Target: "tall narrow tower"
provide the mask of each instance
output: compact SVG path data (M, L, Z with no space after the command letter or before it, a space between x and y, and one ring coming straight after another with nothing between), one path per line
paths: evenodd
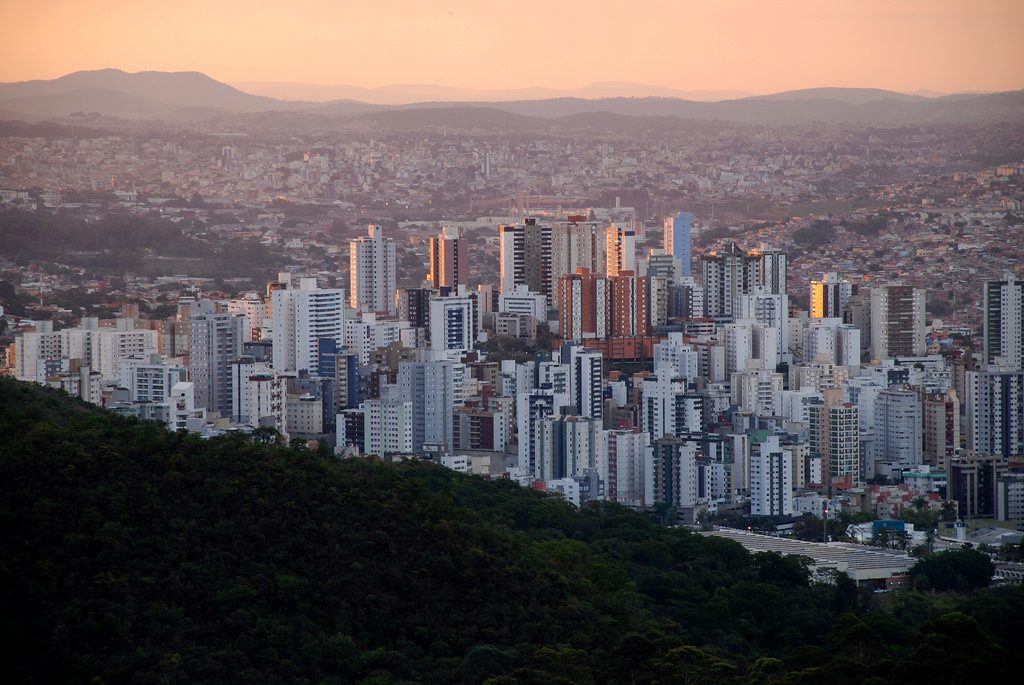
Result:
M384 237L380 226L370 225L366 236L350 241L350 305L361 312L385 312L392 317L397 313L396 292L396 254L394 240Z

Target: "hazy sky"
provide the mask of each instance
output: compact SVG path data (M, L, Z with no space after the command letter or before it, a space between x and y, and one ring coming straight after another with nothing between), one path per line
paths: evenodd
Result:
M577 87L601 80L620 80L685 89L728 89L759 93L814 86L868 86L902 90L1002 90L1024 88L1024 0L510 0L291 0L282 3L259 0L0 0L0 81L52 78L75 70L115 67L127 70L199 70L225 82L262 80L371 86L405 83L427 83L476 88Z

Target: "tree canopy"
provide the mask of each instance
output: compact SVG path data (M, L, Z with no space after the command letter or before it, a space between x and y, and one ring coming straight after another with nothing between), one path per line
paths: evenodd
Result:
M430 464L348 460L236 436L205 440L143 421L115 416L57 392L0 378L0 635L3 645L0 668L9 682L243 682L706 683L859 682L900 677L926 658L947 658L930 650L951 634L971 639L971 659L996 679L1021 668L1024 594L1019 587L982 590L963 596L910 593L893 609L878 607L844 575L833 584L814 583L803 560L747 552L732 541L665 527L613 503L596 503L578 511L559 499L512 484L461 475Z

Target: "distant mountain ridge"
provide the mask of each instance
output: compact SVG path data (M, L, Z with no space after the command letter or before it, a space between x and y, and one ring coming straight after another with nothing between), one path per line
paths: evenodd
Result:
M195 121L235 118L280 127L290 122L312 127L365 126L388 128L413 128L427 126L501 128L544 127L561 118L597 114L779 125L821 122L879 124L1024 122L1024 90L985 94L958 94L934 97L867 88L815 88L713 101L698 101L669 95L511 98L502 100L435 99L400 105L379 104L350 98L321 102L309 100L283 100L247 93L198 72L126 72L116 69L77 72L55 79L0 84L0 112L6 118L33 120L64 117L81 112L138 120ZM651 89L656 87L603 81L581 89L579 93L606 93L628 87ZM467 89L442 89L460 96L473 92ZM510 94L519 96L545 89L524 89ZM529 124L525 118L541 120Z
M464 88L429 84L399 84L375 87L364 87L347 84L333 85L280 82L251 81L232 84L244 92L291 100L325 102L337 100L356 100L370 104L387 105L405 105L429 101L498 101L529 100L571 97L594 99L613 97L665 97L701 101L714 101L747 97L750 93L728 90L682 90L624 81L599 81L577 89L546 88L542 87L491 89Z

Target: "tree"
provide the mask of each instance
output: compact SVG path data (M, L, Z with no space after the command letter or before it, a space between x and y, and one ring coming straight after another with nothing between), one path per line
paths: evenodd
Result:
M990 584L995 568L990 558L978 550L967 548L954 551L945 551L928 555L916 563L910 572L914 576L926 576L930 587L940 591L952 590L967 591L986 587Z

